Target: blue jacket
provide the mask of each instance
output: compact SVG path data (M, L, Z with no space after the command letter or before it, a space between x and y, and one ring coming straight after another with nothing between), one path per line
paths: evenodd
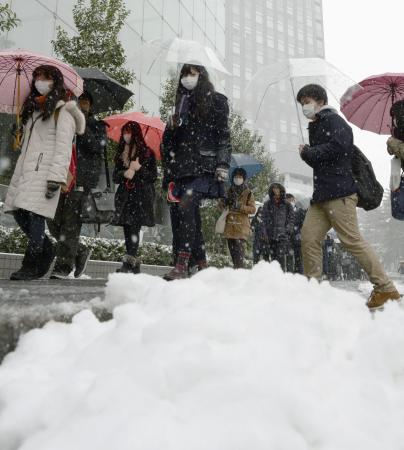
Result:
M335 109L328 107L324 107L317 115L317 120L309 123L309 134L310 146L306 146L301 153L301 157L307 164L313 168L313 179L314 188L312 200L313 203L318 203L348 196L356 192L356 186L352 172L353 138L352 130L342 117L339 116Z

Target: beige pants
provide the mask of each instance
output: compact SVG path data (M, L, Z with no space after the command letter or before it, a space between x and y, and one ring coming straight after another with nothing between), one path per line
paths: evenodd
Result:
M304 270L305 276L316 278L320 281L322 274L322 243L328 231L333 227L344 247L344 248L355 256L373 284L376 291L384 292L395 290L395 286L388 277L375 253L368 243L363 239L359 231L356 208L358 199L356 193L350 196L316 204L312 204L307 213L302 229L302 250Z

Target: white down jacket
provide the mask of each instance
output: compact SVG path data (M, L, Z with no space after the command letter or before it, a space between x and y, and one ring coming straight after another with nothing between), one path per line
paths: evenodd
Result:
M83 134L85 129L85 118L75 102L71 101L67 102L59 101L56 107L59 111L57 121L54 114L47 120L43 121L39 112L35 111L33 115L28 121L24 130L21 153L18 159L7 193L5 203L5 212L11 212L17 209L24 209L48 218L54 218L60 195L60 189L52 199L47 199L45 195L47 188L47 181L53 181L61 183L66 183L72 152L72 144L75 134Z

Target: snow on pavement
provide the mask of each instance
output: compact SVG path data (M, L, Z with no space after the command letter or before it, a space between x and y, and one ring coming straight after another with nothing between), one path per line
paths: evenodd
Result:
M374 317L368 312L360 295L282 272L277 264L261 263L250 271L209 269L188 280L168 283L156 277L113 274L106 287L106 302L115 307L113 320L101 324L89 310L77 314L72 324L50 323L43 328L29 332L21 340L16 351L8 355L0 367L0 450L315 450L402 449L404 440L404 309L392 303Z

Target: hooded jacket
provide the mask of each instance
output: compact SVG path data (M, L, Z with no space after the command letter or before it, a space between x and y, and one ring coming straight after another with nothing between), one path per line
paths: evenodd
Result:
M327 105L317 113L317 120L313 121L309 123L309 134L310 146L306 146L301 153L301 157L307 164L313 168L313 180L314 188L312 200L313 203L318 203L348 196L353 194L357 191L352 172L353 140L353 134L351 128L342 117L340 117L335 109Z
M270 241L289 240L294 230L294 209L285 199L286 192L284 186L279 183L272 183L269 188L268 195L269 193L269 199L264 203L263 207L262 218L265 236ZM280 187L281 194L279 202L276 202L272 189L275 185Z
M47 199L45 195L47 188L47 181L54 181L62 184L66 183L68 171L72 154L72 144L75 134L83 134L85 129L85 117L74 101L65 102L59 100L55 110L59 109L59 115L56 122L54 114L47 120L42 121L40 111L35 111L28 121L24 129L21 152L16 165L7 193L5 203L5 212L11 212L17 209L24 209L53 220L57 207L60 194L60 189L53 198Z
M251 233L251 230L249 216L255 213L256 209L254 196L251 190L245 185L239 187L231 186L228 192L225 204L229 208L229 212L226 218L226 222L224 236L227 239L238 239L247 240Z

